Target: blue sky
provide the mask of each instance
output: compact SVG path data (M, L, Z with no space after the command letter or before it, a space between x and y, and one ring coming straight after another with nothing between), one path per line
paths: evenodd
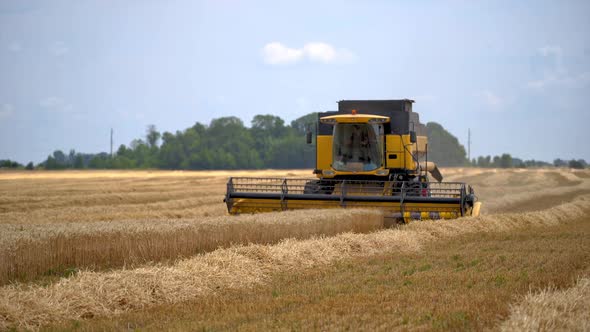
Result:
M208 124L211 119L235 114L248 125L255 114L273 114L289 121L310 112L336 109L338 99L416 99L414 110L420 113L422 122L437 121L466 143L468 127L472 130L472 156L507 153L526 159L583 158L590 162L590 37L590 1L270 1L59 1L1 0L0 5L0 159L40 162L56 149L90 152L108 151L110 127L115 131L115 147L144 135L147 124L155 124L160 131L180 131L198 122Z

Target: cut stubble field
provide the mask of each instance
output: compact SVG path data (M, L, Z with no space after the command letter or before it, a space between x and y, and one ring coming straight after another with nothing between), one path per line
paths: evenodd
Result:
M156 171L0 172L0 285L0 328L105 330L135 327L146 329L227 329L236 330L285 329L397 329L410 330L437 329L548 329L587 330L590 326L590 290L590 172L553 169L528 170L445 169L446 181L464 181L474 186L484 206L482 217L443 221L425 221L386 230L379 211L357 210L306 210L254 215L228 216L222 201L228 176L269 176L308 177L309 170L178 172Z

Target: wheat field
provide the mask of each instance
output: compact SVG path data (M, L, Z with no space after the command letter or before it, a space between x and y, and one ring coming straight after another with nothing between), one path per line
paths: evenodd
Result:
M92 330L121 329L125 324L150 329L227 329L234 330L285 329L478 329L531 330L560 328L586 331L589 325L588 279L590 271L590 239L587 226L590 221L590 172L561 169L511 170L456 168L444 170L445 181L463 181L472 185L483 204L482 217L416 222L392 229L385 229L381 212L366 210L305 210L253 215L228 216L223 201L228 176L264 176L309 177L310 170L224 171L193 172L171 171L112 171L0 172L0 329L73 329ZM468 276L476 286L478 278L490 281L489 292L502 301L484 301L483 310L446 311L437 307L426 313L409 306L394 317L373 314L365 321L357 318L367 314L353 310L355 306L341 294L351 293L348 298L388 292L390 283L403 282L400 286L425 285L450 274L441 272L445 265L474 267ZM326 289L338 289L366 276L374 259L383 259L375 276L387 271L387 278L399 268L399 276L388 281L362 281L361 286L325 295ZM514 241L516 247L526 239L538 252L516 257L513 268L498 275L499 264L513 253L506 244ZM456 245L460 250L449 258L437 258L440 253ZM494 258L488 269L479 270L480 263L487 254ZM314 308L314 297L326 298L330 306ZM425 295L414 300L418 309L431 299ZM294 294L295 298L275 296L276 288ZM454 256L480 255L465 264ZM492 243L486 252L476 244L482 241ZM379 304L401 301L401 293ZM162 326L163 316L179 318ZM253 310L253 300L265 309ZM428 261L420 266L413 266L416 260ZM379 295L361 301L375 301ZM544 263L532 264L533 257ZM390 306L397 312L403 306ZM325 280L315 288L318 278ZM270 299L258 295L270 293ZM392 260L402 265L390 266ZM335 272L344 263L345 269Z

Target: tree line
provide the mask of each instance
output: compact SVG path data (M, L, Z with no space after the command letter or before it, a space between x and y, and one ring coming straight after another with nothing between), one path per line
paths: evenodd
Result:
M272 115L256 115L251 122L251 127L246 127L242 120L233 116L214 119L208 126L198 122L182 131L160 133L154 125L147 126L144 138L135 139L127 145L121 144L113 155L103 152L95 154L77 152L71 149L68 154L58 149L36 166L31 162L25 166L10 160L0 160L0 168L51 169L168 169L205 170L212 169L311 168L315 167L315 145L306 144L305 135L308 130L315 130L317 119L317 113L311 113L292 121L288 126L280 117ZM432 122L426 124L429 145L428 159L434 161L441 166L488 167L498 168L527 167L561 167L584 168L589 166L583 159L566 160L557 159L552 163L533 160L523 160L506 153L498 156L481 156L468 161L464 146L440 124Z
M216 169L302 168L314 167L315 157L314 146L307 145L304 138L307 129L315 127L316 113L293 120L289 126L279 117L272 115L255 115L249 128L245 126L242 120L233 116L214 119L208 126L198 122L193 126L182 131L160 133L154 124L147 127L145 137L133 140L128 146L122 144L112 156L104 152L93 155L78 153L72 150L68 155L58 150L51 155L40 165L46 169L86 168L95 169L147 169L151 168L199 170Z

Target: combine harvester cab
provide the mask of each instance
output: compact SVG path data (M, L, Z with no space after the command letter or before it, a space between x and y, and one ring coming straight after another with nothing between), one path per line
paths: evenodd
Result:
M230 214L250 213L319 208L376 208L384 211L384 216L405 222L415 219L452 219L464 216L479 216L480 205L471 186L457 182L442 182L442 175L436 165L428 161L426 127L419 122L418 114L412 111L412 100L339 101L339 111L319 113L315 134L316 154L316 179L264 178L232 177L228 180L225 201ZM311 131L307 138L309 143L313 142ZM429 182L429 173L437 182Z

